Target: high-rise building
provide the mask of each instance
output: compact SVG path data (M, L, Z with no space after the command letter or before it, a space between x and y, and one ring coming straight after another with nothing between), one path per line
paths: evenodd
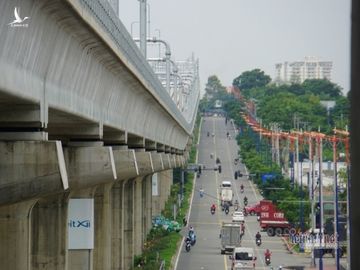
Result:
M299 61L279 63L276 64L275 67L276 72L274 82L278 84L289 83L301 83L307 79L326 79L331 80L332 65L332 61L320 61L319 58L313 57L305 57L304 61Z

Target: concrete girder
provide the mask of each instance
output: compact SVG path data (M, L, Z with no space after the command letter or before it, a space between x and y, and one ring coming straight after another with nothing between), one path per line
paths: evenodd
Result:
M104 126L103 129L103 140L106 145L126 145L128 141L127 131L120 131L113 128L110 128L106 126Z
M165 152L165 145L160 143L157 143L157 152L162 153L160 152Z
M0 111L0 127L5 128L20 128L24 129L29 128L42 128L43 126L41 122L41 115L40 106L37 104L1 104Z
M114 181L117 177L117 172L115 166L113 155L113 151L111 147L64 147L64 154L68 171L69 179L69 185L71 190L78 190L92 186Z
M165 145L165 153L171 153L171 147L167 145Z
M150 174L152 174L154 171L151 153L149 152L139 152L135 151L136 160L139 174L139 176L144 176Z
M138 149L136 148L144 149L145 147L145 138L137 136L130 134L128 134L128 139L127 144L129 148L133 148Z
M116 146L114 146L113 148L112 146L114 159L117 175L117 179L122 180L137 177L139 174L138 166L135 151L131 149L132 150L124 150Z
M156 172L164 170L164 166L161 153L153 152L151 152L151 156L154 172Z
M139 60L135 44L120 45L115 43L111 36L87 8L77 1L61 1L51 0L43 2L28 2L23 0L18 3L23 7L23 12L29 16L31 25L26 31L10 31L6 28L0 29L2 53L0 59L0 99L8 95L13 98L7 98L6 104L21 104L24 99L28 104L40 104L40 114L41 126L45 128L49 123L49 131L55 131L49 133L50 138L58 139L55 132L61 132L53 122L54 116L53 111L57 111L73 117L81 119L85 123L89 122L108 125L119 130L139 135L154 141L171 146L178 149L183 149L193 128L178 113L168 96L164 95L162 91L149 83L139 67L133 65ZM0 3L0 11L4 18L13 11L14 7L12 3L4 1ZM124 49L130 46L130 54ZM125 34L125 29L121 30L121 34Z
M172 164L171 163L169 154L163 153L161 153L162 160L163 162L164 170L167 170L172 168Z
M157 150L157 146L156 142L146 139L145 140L145 147L146 151L152 151Z
M68 182L65 165L60 142L49 141L47 142L32 142L18 141L16 142L0 142L0 205L13 203L64 191Z
M91 139L96 140L101 140L103 137L103 127L101 123L79 123L75 125L57 125L55 126L49 122L48 126L47 131L49 135L49 139L75 140L87 140Z
M172 168L177 168L178 166L176 160L176 155L172 154L171 153L170 158Z

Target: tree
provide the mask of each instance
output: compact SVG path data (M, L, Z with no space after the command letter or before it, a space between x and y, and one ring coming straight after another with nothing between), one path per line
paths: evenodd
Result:
M233 80L233 85L237 87L242 90L247 90L258 87L262 87L266 85L271 81L271 77L267 75L262 71L259 69L253 69L255 70L247 71L243 72L243 73Z
M215 75L213 75L209 77L205 87L206 94L211 97L212 96L217 93L221 92L225 92L225 88L221 83L217 76Z
M321 99L330 99L332 100L342 95L341 90L341 88L337 85L333 83L326 79L307 79L309 80L305 80L302 84L303 89L307 92L312 93L315 95L320 96Z

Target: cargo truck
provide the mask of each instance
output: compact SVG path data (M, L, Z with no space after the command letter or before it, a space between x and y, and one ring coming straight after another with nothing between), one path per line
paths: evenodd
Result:
M243 225L244 224L234 223L229 223L223 222L222 225L220 234L221 240L221 254L225 254L225 252L233 252L233 251L235 247L239 247L241 243L241 229Z
M221 200L221 205L223 206L225 203L231 206L233 205L233 195L234 197L233 190L231 188L227 188L221 188L220 196Z
M278 236L284 234L289 234L290 227L289 223L285 217L283 212L279 211L275 205L269 200L261 200L260 203L260 227L267 232L268 236L272 236L276 235Z

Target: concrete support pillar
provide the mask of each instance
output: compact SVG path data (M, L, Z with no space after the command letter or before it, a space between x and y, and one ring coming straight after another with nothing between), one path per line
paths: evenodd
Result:
M92 270L93 268L93 250L87 249L82 250L80 249L76 249L72 250L68 250L68 269L66 270ZM73 198L94 198L95 188L88 188L71 193L70 197ZM95 220L96 218L96 212L95 214Z
M123 193L124 197L123 210L124 216L123 214L124 219L123 223L124 245L124 251L123 249L124 257L123 255L124 261L124 269L129 269L133 265L134 253L134 233L133 229L134 225L134 203L133 198L134 200L135 180L131 179L123 183L123 187L124 191Z
M149 233L152 227L152 177L151 175L144 177L142 188L143 205L143 226L143 242L145 242L147 234Z
M30 248L31 244L30 240L31 230L31 226L30 213L32 208L36 201L32 200L10 205L0 207L0 269L25 270L30 270Z
M170 195L171 187L173 180L172 170L168 170L160 173L159 172L160 180L160 210L162 211L164 208L169 195Z
M67 269L67 216L68 194L60 194L58 195L50 196L39 200L32 209L31 216L31 270L60 270Z
M153 217L158 215L161 213L160 200L160 193L161 189L160 188L161 184L160 179L161 181L160 173L155 173L155 174L151 176L152 194L151 199L152 215Z
M111 189L113 185L113 183L103 185L99 186L96 190L95 197L95 239L95 243L93 255L94 265L93 269L98 270L111 270L112 250L112 213L111 209L112 203Z
M143 194L143 177L139 177L134 180L134 200L133 198L134 206L134 222L133 226L134 240L134 255L139 255L142 253L143 241L143 215L144 217L143 210L143 199L144 201Z
M112 256L112 270L124 270L124 240L123 242L124 236L123 224L124 216L124 210L123 206L124 202L124 189L123 189L125 181L119 181L114 184L112 191L112 207L111 211L112 221L112 246L111 250Z

